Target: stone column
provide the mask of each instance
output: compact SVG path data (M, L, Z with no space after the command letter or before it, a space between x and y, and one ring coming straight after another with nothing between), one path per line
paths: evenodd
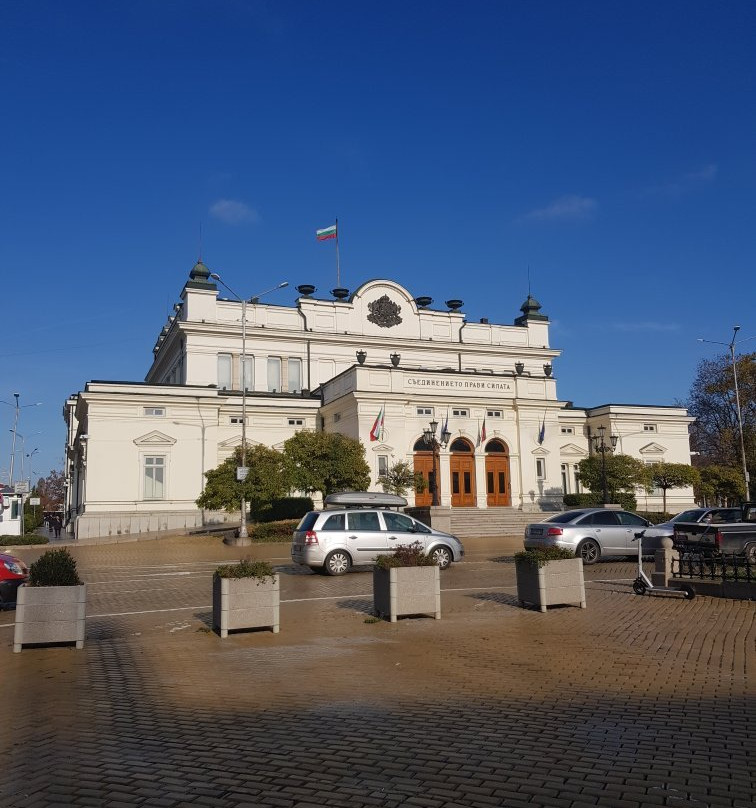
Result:
M673 549L673 543L672 539L668 537L663 537L661 541L662 548L655 552L655 569L651 576L653 586L665 587L669 586L672 579L672 565L673 559L679 559L679 552Z

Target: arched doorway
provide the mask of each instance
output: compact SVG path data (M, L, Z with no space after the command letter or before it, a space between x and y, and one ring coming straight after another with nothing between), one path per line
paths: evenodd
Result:
M413 459L414 471L421 474L425 481L425 490L422 492L416 491L415 496L415 505L421 507L431 506L433 503L433 490L436 483L436 474L434 473L433 452L428 450L428 445L423 438L419 438L414 445L413 449L414 453Z
M451 502L452 507L472 507L476 506L475 485L475 470L474 449L471 443L463 438L457 438L449 446L450 456Z
M500 439L493 439L486 444L485 448L486 456L485 465L486 471L487 503L488 507L511 506L510 469L508 446Z

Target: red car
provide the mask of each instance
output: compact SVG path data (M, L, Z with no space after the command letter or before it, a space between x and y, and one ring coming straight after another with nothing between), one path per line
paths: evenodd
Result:
M0 609L14 607L16 602L16 593L19 586L28 581L28 569L25 563L14 556L7 553L0 553Z

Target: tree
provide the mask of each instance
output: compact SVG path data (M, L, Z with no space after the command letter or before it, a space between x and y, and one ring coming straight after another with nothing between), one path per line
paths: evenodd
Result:
M700 362L687 401L682 403L696 420L691 426L691 445L699 454L701 464L723 466L741 470L740 476L742 480L742 460L733 371L730 354ZM756 372L755 353L735 356L736 362L746 464L751 478L756 477Z
M284 452L293 488L306 493L320 492L324 497L331 493L347 490L366 490L370 484L370 469L365 459L365 450L362 442L337 433L299 431L284 443Z
M64 482L65 478L61 471L51 470L48 476L38 478L34 488L36 495L40 497L42 511L55 511L63 508L65 487Z
M730 467L713 464L699 468L699 481L695 488L696 500L705 506L719 505L723 506L736 504L742 501L745 495L745 488L742 470Z
M622 454L613 455L607 454L606 459L606 467L607 489L611 500L615 499L617 493L634 493L636 487L647 485L648 476L647 468L643 462L630 456ZM593 455L580 461L578 465L578 475L581 483L594 493L602 492L602 457L597 455Z
M646 467L648 475L648 488L660 488L663 492L663 512L667 513L667 491L672 488L678 488L695 485L699 479L699 474L697 470L688 464L656 462Z
M240 502L243 496L250 505L253 511L269 506L272 500L286 495L291 488L285 459L282 453L262 445L247 447L246 464L248 471L246 480L242 482L236 480L236 468L241 465L242 452L239 446L233 455L214 469L205 473L207 481L203 492L196 501L198 507L213 510L225 510L231 512L240 508Z
M410 488L420 492L425 490L425 479L420 472L415 472L408 462L404 461L400 461L389 467L387 473L379 478L379 482L385 492L404 496Z

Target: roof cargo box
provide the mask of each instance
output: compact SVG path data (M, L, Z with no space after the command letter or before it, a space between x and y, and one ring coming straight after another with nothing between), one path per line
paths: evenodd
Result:
M398 508L407 506L407 500L403 497L392 494L380 492L341 492L327 495L324 502L326 508L358 508L363 507Z

